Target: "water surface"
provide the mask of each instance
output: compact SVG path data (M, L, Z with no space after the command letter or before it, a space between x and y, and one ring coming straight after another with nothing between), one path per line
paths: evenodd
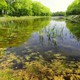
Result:
M58 54L56 53L61 54L67 56L80 56L80 24L74 23L69 22L64 20L59 20L44 18L46 19L41 18L43 19L38 19L26 20L22 21L22 20L6 22L1 22L0 25L0 48L7 48L7 51L13 53L17 54L18 55L23 55L23 56L31 53L31 52L35 53L34 52L42 54L44 56L45 56L44 53L47 52L52 52L54 54Z
M72 79L76 80L80 80L80 24L68 22L68 21L60 19L56 19L52 18L53 19L45 18L41 18L39 19L20 20L15 20L7 22L0 22L0 79L3 80L7 80L11 79L18 80L56 80L60 79L63 80L68 80Z

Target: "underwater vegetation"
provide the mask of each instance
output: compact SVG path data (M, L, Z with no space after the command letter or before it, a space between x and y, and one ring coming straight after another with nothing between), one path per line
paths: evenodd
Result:
M0 49L0 80L80 80L80 60L76 61L78 60L73 59L69 60L68 57L63 56L59 54L54 54L50 51L48 51L42 54L44 55L42 55L38 52L30 52L30 54L26 54L25 56L21 56L17 55L14 53L10 53L6 52L6 49ZM4 53L6 54L3 54Z
M40 18L40 19L19 20L15 20L6 22L0 22L0 80L80 80L80 57L76 54L79 53L78 48L79 50L79 43L78 41L77 53L76 53L75 48L71 49L71 52L74 51L75 56L73 55L74 54L70 55L70 48L75 45L72 45L72 44L77 43L73 40L79 41L79 32L80 32L79 27L78 29L79 24L75 24L67 22L66 23L63 21L58 21L48 19L44 19ZM69 42L64 45L63 44L62 50L63 54L59 49L62 47L59 47L59 43L62 45L63 43L68 42ZM64 51L63 50L64 49L68 50L66 47L66 46L68 47L70 43L72 43L69 49L69 52ZM31 42L29 42L34 45L29 45L27 46L24 42L28 43L28 42L31 38ZM8 48L13 49L11 52ZM67 53L67 57L64 53L66 52ZM35 37L37 34L37 39L35 39ZM21 45L22 44L23 44L21 47L17 47ZM37 44L33 44L35 41ZM60 41L62 42L58 42L58 41L62 40ZM52 49L50 48L51 46L52 48ZM70 57L70 56L72 56L74 57ZM78 57L78 58L76 57L77 55ZM34 33L34 37L33 35ZM71 42L69 41L73 41ZM17 50L15 50L16 48ZM17 52L18 51L18 54Z

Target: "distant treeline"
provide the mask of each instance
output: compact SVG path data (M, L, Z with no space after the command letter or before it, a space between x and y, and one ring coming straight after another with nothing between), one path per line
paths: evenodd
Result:
M66 12L61 12L63 11L59 12L55 12L51 15L54 16L65 16L66 14Z
M54 16L60 16L73 15L80 15L80 0L74 0L68 7L66 12L55 12L51 15Z
M66 15L79 15L80 13L80 0L75 0L71 3L73 4L70 4L68 8L67 7Z
M39 2L34 1L30 0L0 0L0 15L2 16L3 15L16 16L47 16L51 15L50 9Z

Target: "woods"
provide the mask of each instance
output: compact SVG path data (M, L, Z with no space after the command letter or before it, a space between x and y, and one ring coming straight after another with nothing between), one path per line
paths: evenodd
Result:
M59 11L61 12L55 12L51 15L54 16L65 16L66 14L66 12L65 12Z
M2 16L3 15L16 16L49 16L51 14L50 9L39 2L30 0L1 0L0 3L0 15Z
M8 15L11 16L50 16L51 14L51 12L49 8L45 6L41 3L36 1L28 0L1 0L0 3L0 16ZM73 3L69 5L66 12L66 15L76 15L80 14L80 0L75 0L72 2ZM51 15L55 16L65 16L65 12L56 12Z
M74 2L68 6L66 13L66 15L79 15L80 13L80 0L74 0Z

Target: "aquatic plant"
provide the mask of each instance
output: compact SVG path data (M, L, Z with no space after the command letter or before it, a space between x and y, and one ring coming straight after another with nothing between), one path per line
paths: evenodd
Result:
M60 80L67 80L65 79L74 80L79 80L80 78L79 73L80 75L80 61L68 60L67 57L63 56L59 54L55 54L51 55L53 54L49 51L44 54L46 55L50 55L47 61L42 54L41 56L40 53L37 52L33 53L30 54L23 57L22 57L18 55L12 54L8 54L3 56L1 55L3 57L0 57L0 79L3 80L10 80L8 79L13 80L57 80L55 79ZM53 56L51 60L49 60L50 56ZM33 55L36 58L32 60ZM36 55L38 54L39 56Z

